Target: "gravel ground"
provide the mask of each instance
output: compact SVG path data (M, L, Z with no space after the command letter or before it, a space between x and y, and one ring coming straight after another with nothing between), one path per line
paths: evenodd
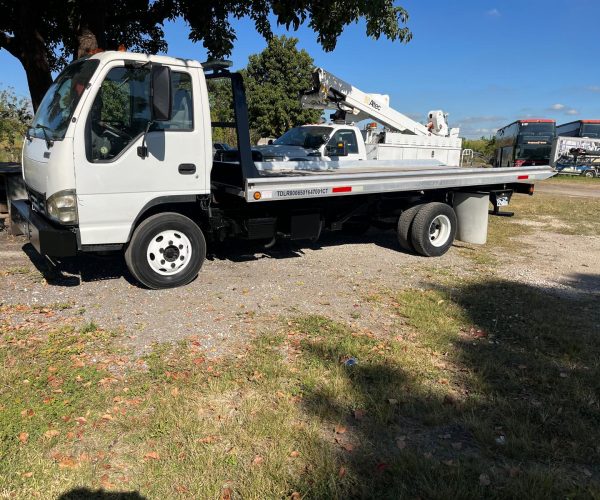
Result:
M102 258L85 256L60 262L55 268L49 267L21 237L14 237L0 230L0 302L44 306L54 305L53 319L77 316L80 323L93 321L102 327L125 330L136 351L143 351L154 342L173 341L194 336L208 352L216 355L243 347L255 332L276 325L282 316L306 313L325 315L353 324L358 328L385 329L395 322L391 312L366 300L368 296L386 289L397 289L407 286L426 286L432 275L442 273L471 276L482 270L466 254L479 251L478 247L460 243L441 258L429 259L398 252L394 232L371 231L360 238L326 234L318 244L299 246L284 243L266 253L257 248L236 243L222 248L206 262L198 278L187 286L178 289L153 291L138 287L130 276L120 256ZM555 290L560 293L600 293L600 236L573 236L537 232L522 238L526 246L514 254L507 255L498 250L491 250L499 263L494 269L496 277ZM61 311L55 304L70 304L70 308Z

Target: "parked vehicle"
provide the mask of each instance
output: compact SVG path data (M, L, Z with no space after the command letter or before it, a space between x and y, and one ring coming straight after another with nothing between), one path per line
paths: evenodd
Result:
M122 52L102 52L70 64L55 80L39 107L23 146L23 175L28 197L13 203L12 223L20 228L40 254L55 257L75 256L78 252L122 251L131 274L149 289L182 286L195 278L204 262L208 243L231 238L241 238L273 244L277 239L316 240L324 230L336 231L349 226L390 225L396 228L400 246L424 256L443 256L456 238L481 244L485 241L489 201L497 208L507 205L513 192L533 194L533 183L554 175L549 165L517 169L473 169L430 164L424 168L418 161L392 160L254 162L252 157L247 110L242 76L217 63L205 64L183 59ZM211 123L206 80L221 78L231 83L238 151L225 162L213 158L211 126L223 126L222 122ZM348 141L343 141L336 152L338 157L348 156Z
M496 134L496 147L493 166L498 167L519 167L533 165L545 165L549 163L552 142L556 135L555 121L547 119L523 119L514 122L498 130Z
M392 108L387 95L366 93L322 68L316 68L313 74L313 87L300 97L304 108L336 110L330 124L305 125L292 129L269 145L255 147L256 151L264 161L308 160L315 159L343 161L364 160L433 160L433 164L460 165L462 140L458 136L459 128L448 128L447 114L440 110L432 110L427 114L428 125L424 125ZM361 131L355 124L364 120L372 120ZM346 155L337 154L341 143L346 143Z
M557 126L556 131L557 136L579 137L594 138L600 138L600 120L578 120Z
M553 141L550 160L550 165L560 174L580 175L588 177L597 177L600 173L600 138L586 138L566 136L559 136Z

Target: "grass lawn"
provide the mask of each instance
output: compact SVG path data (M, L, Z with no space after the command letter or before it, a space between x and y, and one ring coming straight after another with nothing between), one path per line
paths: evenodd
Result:
M81 324L76 307L69 321L56 321L56 310L73 307L65 302L42 308L22 305L0 305L0 498L86 498L101 491L128 493L127 498L441 498L600 498L600 312L596 298L578 294L562 296L523 284L500 280L483 271L477 278L461 278L443 273L428 279L428 287L384 290L365 298L363 303L394 323L380 330L358 329L326 317L302 315L280 318L272 327L256 334L252 344L227 358L211 359L193 336L177 345L158 345L143 358L124 348L127 331L108 331L94 323ZM515 197L518 218L493 220L490 241L512 248L510 227L523 217L549 225L548 215L568 228L579 223L568 208L571 201L538 194L533 198ZM588 206L577 200L579 210L594 210Z

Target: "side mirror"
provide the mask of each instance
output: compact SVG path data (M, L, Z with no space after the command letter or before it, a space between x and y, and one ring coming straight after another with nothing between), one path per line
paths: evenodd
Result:
M272 145L274 141L272 140L274 139L269 139L268 141L268 145Z
M327 145L326 150L328 156L348 156L347 145L346 141L339 141L332 144Z
M172 98L171 79L170 68L167 66L160 66L154 65L152 68L152 85L151 89L152 93L152 121L170 121L172 112Z

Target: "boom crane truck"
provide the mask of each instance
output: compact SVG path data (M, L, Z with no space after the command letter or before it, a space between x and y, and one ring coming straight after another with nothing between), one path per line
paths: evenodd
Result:
M354 224L388 223L397 229L399 246L425 256L440 256L450 248L456 236L468 241L485 240L489 199L496 207L507 204L513 192L533 194L533 182L554 175L549 167L473 169L433 165L426 168L395 160L258 162L253 159L243 82L240 73L230 72L224 64L203 64L190 60L123 52L103 52L73 62L56 78L39 107L24 142L22 159L27 198L13 202L12 225L22 231L40 254L56 258L69 257L86 252L122 251L130 272L143 285L156 289L184 285L195 279L206 257L207 243L235 237L271 243L280 238L317 240L324 230L339 230ZM235 120L231 123L211 122L207 80L222 78L231 83ZM211 126L234 126L237 137L237 157L220 162L213 158ZM342 143L336 152L341 157L347 154ZM276 167L286 162L285 173Z
M316 68L313 74L313 88L300 97L303 108L334 110L331 124L305 125L291 129L271 145L254 148L265 161L300 160L319 158L326 160L334 159L342 161L353 160L422 160L423 165L442 164L456 166L460 163L462 140L458 137L459 128L448 128L447 114L438 109L428 112L428 126L424 125L390 107L389 96L364 92L322 68ZM348 155L344 157L336 156L336 144L345 141ZM365 120L373 120L361 131L355 124ZM378 129L377 124L383 125L383 129Z

